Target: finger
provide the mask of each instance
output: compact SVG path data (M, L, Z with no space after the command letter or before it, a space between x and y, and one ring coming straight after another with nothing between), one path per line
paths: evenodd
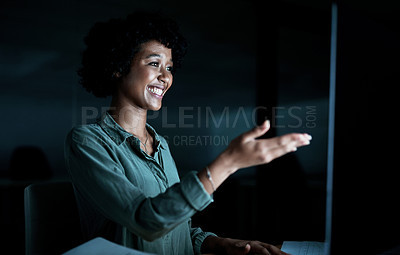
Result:
M288 153L293 152L297 150L297 145L298 145L296 141L292 141L291 143L284 145L286 146L281 146L270 149L264 153L263 157L260 158L263 160L263 163L268 163L275 159L284 155Z
M250 252L251 248L251 247L249 243L245 241L241 241L243 242L239 242L235 243L235 246L238 252L240 252L240 254L248 254Z
M265 145L269 148L284 147L288 145L289 144L295 144L297 148L298 147L310 144L310 142L312 138L309 134L303 133L293 133L285 135L268 139L264 139Z
M277 247L273 245L265 244L267 243L262 243L261 245L267 249L269 250L272 255L291 255L287 253L282 251Z
M251 248L250 244L246 244L244 248L244 254L248 254L250 252Z
M251 254L258 254L267 255L271 255L271 254L268 248L265 247L257 243L253 243L252 241L251 246Z
M251 139L254 139L263 135L270 129L270 122L269 120L265 120L260 126L255 127L251 130L244 133L243 134L244 141L247 141Z

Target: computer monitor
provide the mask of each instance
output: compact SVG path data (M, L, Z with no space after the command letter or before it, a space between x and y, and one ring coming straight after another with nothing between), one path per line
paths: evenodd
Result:
M272 13L265 25L278 23L278 31L268 29L272 39L278 37L277 41L271 43L260 52L271 49L268 55L261 55L261 60L278 59L266 65L260 60L260 103L267 103L274 129L271 135L276 135L303 130L312 134L313 138L311 145L259 168L260 200L271 205L260 211L262 218L260 222L261 238L268 241L274 238L281 240L326 241L327 254L379 254L400 245L400 209L398 205L399 187L397 154L398 129L397 124L399 71L400 67L399 3L394 1L387 2L345 0L340 2L334 0L328 12L313 7L295 6L285 3L277 6L278 14ZM309 117L314 117L316 128L307 128ZM310 171L317 161L322 159L327 161L318 165L318 171ZM310 190L323 186L324 192ZM325 183L317 176L317 172L325 179ZM309 197L310 193L324 197ZM314 199L323 209L310 201Z
M331 248L332 230L332 224L333 182L334 160L334 153L335 131L335 117L336 95L336 78L337 36L338 14L337 3L333 0L331 10L331 34L330 57L329 89L329 97L328 120L328 130L327 157L326 190L326 212L325 235L325 255L330 255Z
M399 51L400 39L397 25L399 21L399 4L394 1L373 2L369 1L334 1L332 9L332 27L338 30L332 29L332 42L337 41L331 47L331 71L330 90L328 160L326 232L327 254L382 254L400 245L400 221L398 164L397 135L398 131L397 124L398 109L397 88L399 83Z

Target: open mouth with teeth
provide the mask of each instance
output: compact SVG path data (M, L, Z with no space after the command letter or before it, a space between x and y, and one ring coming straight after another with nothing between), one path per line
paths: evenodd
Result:
M148 86L147 89L151 94L157 97L162 97L163 95L164 90L160 88L153 86Z

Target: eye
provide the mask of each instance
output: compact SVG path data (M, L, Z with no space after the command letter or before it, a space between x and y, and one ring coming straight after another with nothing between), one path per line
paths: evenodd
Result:
M166 71L172 72L173 71L173 67L172 66L168 66L166 69L168 70Z
M150 66L159 67L159 63L157 62L150 62L149 64Z

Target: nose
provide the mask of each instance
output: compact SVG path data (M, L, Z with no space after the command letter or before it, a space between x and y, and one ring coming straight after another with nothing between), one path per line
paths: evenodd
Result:
M158 80L164 84L168 86L168 84L169 86L172 79L172 76L171 72L170 72L165 68L161 68L160 71L160 73L158 77Z

